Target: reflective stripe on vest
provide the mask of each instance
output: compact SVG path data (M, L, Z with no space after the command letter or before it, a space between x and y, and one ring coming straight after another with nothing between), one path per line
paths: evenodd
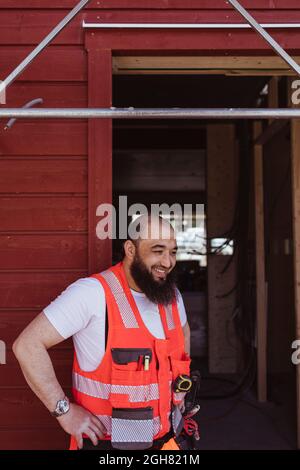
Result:
M123 323L126 328L137 328L139 327L133 311L129 303L125 293L118 279L115 274L111 271L107 270L100 274L105 280L109 286L119 309Z
M73 373L73 387L80 392L93 397L104 399L108 399L111 391L111 385L102 383L80 375L76 373Z
M114 385L106 384L87 378L76 373L73 373L73 387L80 392L96 398L109 399L110 394L127 394L130 402L142 402L154 400L159 400L159 389L158 384L153 383L148 385L128 386L130 385Z
M178 406L174 406L171 416L172 418L172 426L176 436L179 436L180 432L181 433L183 426L184 423L182 414Z
M133 311L129 303L125 293L118 279L115 274L111 271L107 270L102 273L101 274L108 284L111 290L115 300L119 308L123 323L126 328L138 328L138 324ZM175 325L172 310L172 304L165 306L167 325L169 330L175 330Z
M107 434L110 435L112 434L112 417L107 415L96 415L98 419L99 419L106 429L107 430ZM154 417L153 422L154 432L153 430L154 435L158 434L159 433L161 424L160 423L160 418L158 417ZM141 438L141 436L138 437Z
M173 330L175 329L175 325L173 317L172 309L172 305L167 305L169 306L165 306L166 315L167 325L169 330Z

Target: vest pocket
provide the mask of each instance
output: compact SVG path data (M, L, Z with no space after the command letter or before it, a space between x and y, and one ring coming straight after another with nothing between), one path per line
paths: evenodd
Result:
M136 386L149 385L151 373L150 368L150 364L152 360L152 353L151 349L133 348L114 348L111 350L112 356L112 385Z
M152 359L152 350L148 348L112 348L111 351L113 362L120 365L129 365L130 363L134 363L138 364L139 358L142 357L142 358L149 357L149 364Z
M150 380L150 376L149 372L141 371L133 371L127 368L123 369L115 368L113 365L112 370L112 385L136 386L139 385L148 385Z
M175 382L177 378L181 375L185 375L189 376L190 374L190 365L191 361L190 357L186 354L184 354L182 360L173 359L171 356L170 360L171 358L172 377L173 383ZM173 400L173 404L176 405L180 404L184 399L186 392L179 392L175 393L173 389L172 394Z
M189 375L190 373L190 366L191 360L189 356L185 354L184 354L183 358L180 360L175 359L171 357L171 363L173 380L177 380L175 379L180 375Z
M113 448L125 450L138 450L147 449L151 447L153 443L154 432L153 411L153 407L149 407L145 408L113 408L112 413L112 426L111 443Z

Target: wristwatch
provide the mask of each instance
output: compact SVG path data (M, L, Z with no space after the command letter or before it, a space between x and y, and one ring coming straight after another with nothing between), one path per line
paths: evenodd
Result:
M65 414L69 411L70 407L70 403L68 397L64 397L63 399L58 401L56 405L56 407L54 411L49 413L54 417L59 417Z

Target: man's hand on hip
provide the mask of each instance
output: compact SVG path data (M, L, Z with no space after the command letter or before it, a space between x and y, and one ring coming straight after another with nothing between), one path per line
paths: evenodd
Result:
M69 434L75 437L77 442L78 448L82 450L83 444L83 434L87 435L95 446L98 444L98 439L103 439L106 430L104 426L98 418L94 415L84 408L71 402L69 411L65 414L61 416L57 419L62 428Z

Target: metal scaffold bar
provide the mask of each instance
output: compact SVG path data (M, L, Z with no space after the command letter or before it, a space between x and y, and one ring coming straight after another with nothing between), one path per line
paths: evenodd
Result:
M55 38L70 22L86 5L91 0L81 0L74 8L45 38L16 68L5 80L0 83L0 94L6 90L6 89L31 63Z
M152 108L63 108L57 109L53 108L35 109L13 108L0 108L0 118L18 118L41 119L63 118L72 119L89 119L93 118L126 119L271 119L283 119L300 118L300 108L282 108L278 109L274 108Z
M251 25L247 23L90 23L83 21L82 26L85 29L250 29ZM265 23L260 26L270 29L300 29L300 23Z
M243 8L237 0L228 0L229 2L243 17L268 43L279 56L281 56L284 61L300 76L300 67L295 61L278 43L252 16L245 8Z

